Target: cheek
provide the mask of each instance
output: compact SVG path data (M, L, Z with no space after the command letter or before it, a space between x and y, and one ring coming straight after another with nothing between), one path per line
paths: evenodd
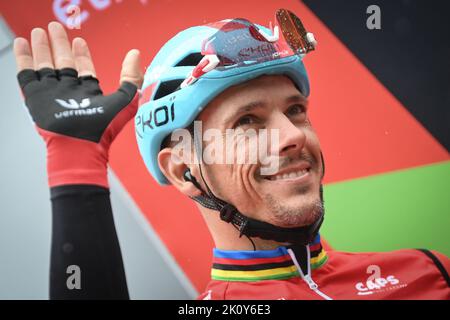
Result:
M320 154L321 149L320 142L317 135L315 131L311 129L307 129L305 132L307 145L310 150L315 153L317 152Z
M226 196L231 200L232 197L237 200L242 201L240 194L248 198L254 191L254 173L258 165L258 138L253 134L249 133L248 135L230 135L216 136L205 144L203 151L203 158L208 169L209 179L216 192Z
M216 166L216 175L221 177L220 184L216 184L220 187L220 193L240 210L248 214L252 214L261 204L262 199L259 188L258 183L255 183L254 174L256 167L255 165L247 164L232 164L228 165Z
M306 144L305 146L309 152L316 154L317 151L320 155L320 151L321 149L320 142L318 136L316 132L309 121L308 119L307 124L307 125L302 128L303 131L306 137Z
M234 171L233 166L225 164L210 164L212 165L208 165L210 175L213 177L212 182L215 186L218 182L221 187L222 189L224 185L225 186L226 186L230 183L227 183L234 174Z
M208 166L208 175L211 183L210 188L223 198L230 200L230 201L239 200L239 195L243 193L243 185L242 181L243 171L241 167L231 164L213 164Z

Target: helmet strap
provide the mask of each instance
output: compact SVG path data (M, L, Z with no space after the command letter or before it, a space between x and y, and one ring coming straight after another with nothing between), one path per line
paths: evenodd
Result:
M201 195L196 197L192 197L192 199L204 207L213 210L219 211L221 220L225 222L230 223L238 229L241 237L244 235L248 237L258 237L265 240L271 240L279 242L286 242L291 244L306 245L312 242L318 233L324 219L324 211L318 216L315 222L307 226L291 228L280 227L269 223L248 217L243 214L233 205L213 196L204 193ZM322 193L322 184L320 188L321 199L323 203Z

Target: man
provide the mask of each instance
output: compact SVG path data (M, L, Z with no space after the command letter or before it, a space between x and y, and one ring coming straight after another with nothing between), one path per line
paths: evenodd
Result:
M442 255L424 250L403 250L386 253L354 254L323 250L318 232L324 216L321 184L325 168L318 138L308 118L309 83L302 61L305 54L314 48L315 39L304 30L298 18L287 10L278 10L276 27L268 29L242 19L227 20L182 31L162 48L148 69L144 81L140 107L135 119L136 134L141 154L149 171L160 184L170 184L197 202L215 242L212 278L201 299L450 299L449 259ZM52 198L53 222L50 298L128 298L122 260L112 219L106 175L109 146L123 126L137 111L137 91L143 79L139 69L139 54L135 49L128 53L123 64L120 89L112 95L102 96L87 45L83 39L74 39L71 48L63 27L51 22L49 29L51 48L44 29L33 29L31 36L31 48L24 38L15 39L15 52L19 69L18 77L27 105L39 132L46 142L48 151L48 172ZM84 290L67 290L65 269L72 264L79 265L83 271ZM248 157L253 151L252 141L267 151L255 161L237 162L239 152ZM205 161L204 152L212 146L216 157L227 156L232 151L231 162ZM184 128L193 135L192 139L172 139ZM204 138L209 129L219 133L213 141ZM276 132L267 139L258 133Z

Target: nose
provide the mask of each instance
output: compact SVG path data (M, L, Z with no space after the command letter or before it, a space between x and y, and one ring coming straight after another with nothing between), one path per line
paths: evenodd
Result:
M279 156L288 156L292 155L297 154L302 150L306 142L306 136L303 130L295 125L285 114L279 114L273 124L273 128L279 129L279 146L278 150L272 150L279 152Z

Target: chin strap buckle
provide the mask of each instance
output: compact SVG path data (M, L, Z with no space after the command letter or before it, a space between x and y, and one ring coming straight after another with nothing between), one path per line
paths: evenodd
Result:
M220 216L221 220L225 221L225 222L233 224L238 229L240 233L239 237L242 237L245 233L248 221L248 218L247 218L241 214L240 213L237 209L237 208L230 204L226 204L221 208L220 212Z
M228 223L232 221L237 210L235 207L229 204L227 204L221 208L220 211L220 219Z

